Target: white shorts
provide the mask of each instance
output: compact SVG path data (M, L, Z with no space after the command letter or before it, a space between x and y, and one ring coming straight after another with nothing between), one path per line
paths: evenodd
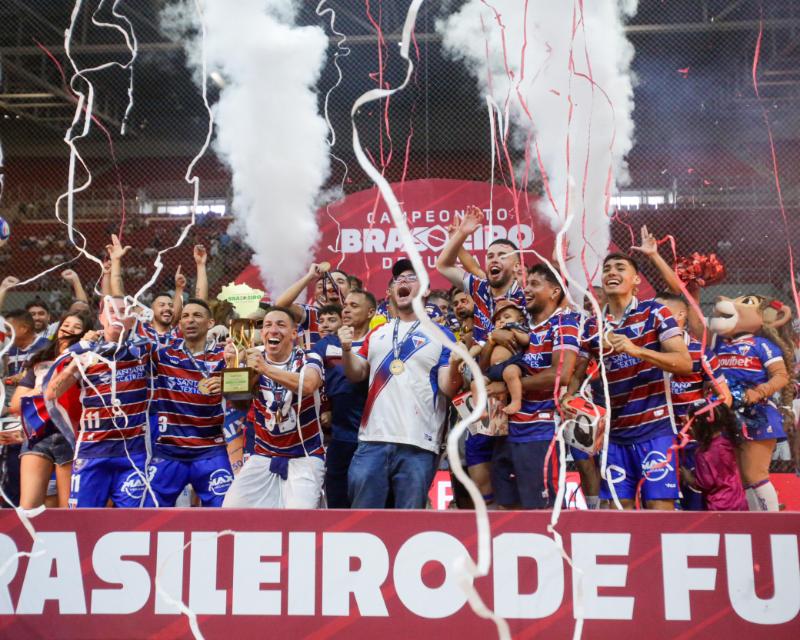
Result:
M283 480L279 475L270 471L270 458L262 455L254 455L249 457L229 488L222 505L223 508L269 508L314 509L318 508L321 500L325 466L321 458L313 456L289 459L287 479Z

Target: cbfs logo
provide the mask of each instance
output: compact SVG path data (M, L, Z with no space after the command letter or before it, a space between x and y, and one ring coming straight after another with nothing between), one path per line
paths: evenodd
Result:
M674 471L673 466L669 464L666 455L659 451L650 451L643 460L642 465L642 471L645 478L649 481L657 482L664 479L670 473Z
M121 487L121 491L127 496L133 499L141 499L147 486L152 480L155 473L155 467L150 466L147 470L147 481L145 482L144 474L140 471L136 470L132 471L126 478Z
M210 492L217 496L224 496L229 488L233 481L233 477L229 470L223 469L217 469L210 474L208 487Z

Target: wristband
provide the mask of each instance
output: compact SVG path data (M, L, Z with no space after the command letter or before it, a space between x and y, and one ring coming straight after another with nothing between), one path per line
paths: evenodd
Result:
M345 348L346 347L342 346L342 351L345 352L351 352L352 348L352 345Z

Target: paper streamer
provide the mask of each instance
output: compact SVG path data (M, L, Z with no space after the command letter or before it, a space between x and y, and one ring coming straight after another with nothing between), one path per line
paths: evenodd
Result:
M328 144L331 150L329 156L343 166L343 174L340 184L340 192L343 198L345 185L348 177L349 169L347 163L333 152L336 142L336 132L331 121L329 111L330 98L333 93L341 84L343 80L343 74L339 60L350 55L351 49L345 45L347 38L345 34L337 30L335 25L336 17L336 11L329 7L325 7L327 0L321 0L316 8L316 16L323 17L329 14L329 24L331 33L338 38L336 44L337 48L333 56L333 63L337 72L337 79L333 86L327 90L324 101L324 117L330 133ZM341 247L341 224L331 213L331 203L326 203L326 214L337 227L337 239L334 247L327 247L340 255L337 265L339 269L346 258L346 254Z
M410 37L423 0L413 0L406 16L400 48L400 54L407 64L407 72L403 83L394 89L374 89L366 92L355 101L351 110L351 118L353 126L353 149L360 166L376 185L389 210L396 228L419 279L419 292L413 301L413 308L420 323L434 340L459 355L469 367L477 383L478 397L472 412L466 419L459 421L449 435L447 446L448 455L453 462L452 471L464 485L474 502L477 528L477 563L469 556L457 560L454 568L460 584L466 593L471 607L478 616L494 621L501 639L511 638L508 623L488 608L475 589L473 582L475 578L487 576L491 563L491 537L486 505L477 487L461 467L458 449L458 442L468 425L477 421L487 400L486 388L480 368L464 346L449 339L427 315L424 308L423 296L429 286L430 281L422 259L415 247L413 238L403 217L401 208L387 180L368 159L361 145L355 119L360 108L370 102L389 97L406 87L413 72L413 63L409 56Z

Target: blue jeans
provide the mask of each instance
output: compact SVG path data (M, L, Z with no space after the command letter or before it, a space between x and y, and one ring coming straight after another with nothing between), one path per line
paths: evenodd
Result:
M395 509L423 509L426 505L429 489L435 474L438 456L434 453L411 445L403 444L360 441L351 462L348 474L348 491L352 508L367 509L384 509L391 490Z
M347 509L351 506L348 494L348 473L351 462L359 443L333 439L329 443L326 450L325 490L328 509Z

